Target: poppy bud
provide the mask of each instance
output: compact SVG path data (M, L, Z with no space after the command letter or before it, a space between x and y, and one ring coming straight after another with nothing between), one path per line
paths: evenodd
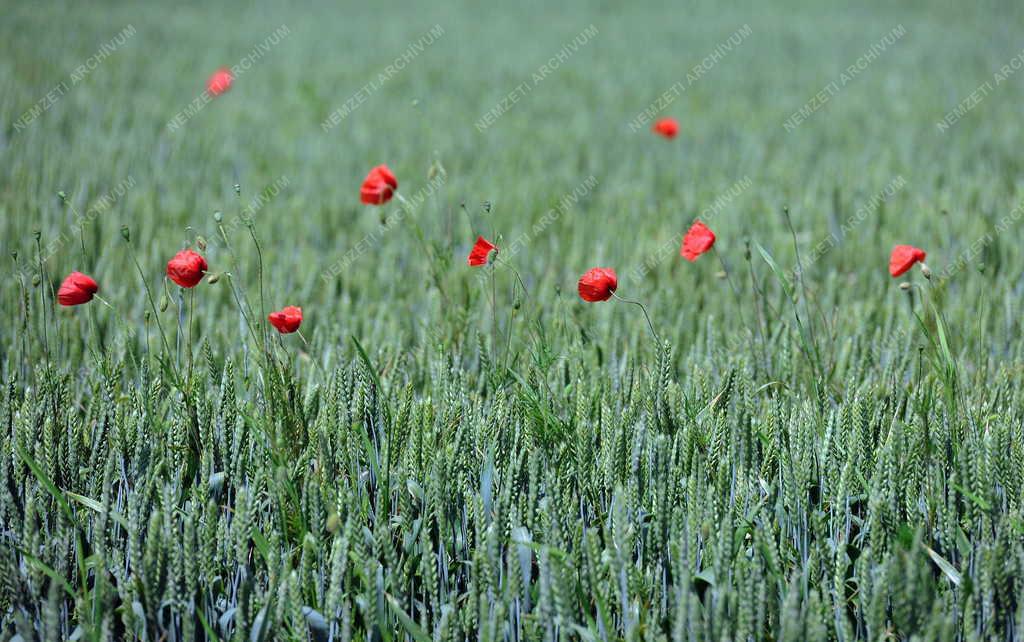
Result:
M439 161L435 160L431 165L428 171L428 180L430 181L434 180L438 176L446 177L446 172L443 166Z
M986 264L984 263L979 263L978 268L979 273L984 274L986 269Z
M237 196L240 196L240 191L241 189L240 184L236 183L235 185L234 183L234 190Z
M166 311L169 305L169 300L166 295L162 295L160 301L159 307L159 311L162 312Z
M720 270L716 272L716 277L719 279L723 279L727 278L727 273L724 271Z
M196 243L199 248L204 251L206 250L207 246L205 238L201 236L196 236Z
M15 250L11 252L12 259L16 262L18 259L18 257L19 255L17 250Z
M151 312L148 309L144 311L144 322L148 324L150 320L151 316Z
M899 284L900 289L904 291L909 291L911 287L911 283L907 282L903 282Z
M932 273L929 267L923 262L921 262L921 269L923 276L930 281Z
M120 230L122 236L126 242L130 242L130 231L128 225L122 225Z
M214 284L218 282L220 278L220 273L216 273L211 275L207 278L209 284Z
M37 287L40 285L41 279L39 275L35 274L32 279L32 283L33 287Z
M36 229L33 233L34 238L37 242L41 240L41 231Z
M223 216L222 214L219 210L214 212L213 217L216 223L220 224L223 220Z
M200 255L190 250L184 250L176 254L168 263L166 271L168 277L178 285L185 288L195 287L202 279L208 268L206 260Z
M66 193L62 190L57 192L57 196L65 205L67 201Z
M492 204L489 200L482 202L482 207L486 213L490 213L492 209Z

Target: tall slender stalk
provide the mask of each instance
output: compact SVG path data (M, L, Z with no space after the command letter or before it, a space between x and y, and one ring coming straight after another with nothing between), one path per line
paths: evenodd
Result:
M660 340L657 333L654 328L653 324L646 308L641 302L634 300L626 299L612 292L610 296L622 302L638 306L642 311L649 326L649 328L656 343L660 344Z
M131 241L130 232L128 226L123 226L121 231L132 259L142 282L154 317L155 317L157 325L168 362L171 363L171 357L172 353L169 342L160 317L160 312L157 306L144 271L138 259ZM175 367L173 371L180 384L180 376Z

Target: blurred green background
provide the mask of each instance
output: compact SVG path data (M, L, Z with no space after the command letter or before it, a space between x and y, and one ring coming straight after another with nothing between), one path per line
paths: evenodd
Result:
M254 216L265 254L268 307L303 305L308 329L328 354L339 338L355 332L372 345L413 346L432 324L454 341L487 322L486 290L463 263L477 232L503 244L530 230L558 201L592 175L598 185L512 258L531 290L536 315L564 314L610 346L642 342L647 328L628 306L584 306L575 296L575 279L590 266L614 266L620 273L620 294L646 301L664 337L681 347L700 339L709 317L730 332L740 327L734 300L713 257L689 266L672 251L640 281L630 271L685 230L693 218L745 177L751 182L708 221L746 299L751 295L743 254L746 239L758 241L790 269L796 260L780 208L789 205L800 248L808 253L898 176L907 183L807 271L806 281L840 337L863 333L896 315L909 328L900 293L884 270L894 243L910 243L928 250L930 264L940 271L1012 209L1018 197L1022 73L1011 76L944 133L936 123L1021 51L1022 6L1007 2L958 7L945 3L737 3L525 3L509 6L324 3L284 5L277 2L85 5L7 2L0 28L0 244L30 261L36 229L44 246L69 228L75 216L55 195L63 189L79 213L129 176L136 184L87 228L84 258L75 233L45 264L54 285L72 268L91 274L127 321L141 325L144 298L118 230L127 223L155 288L168 258L198 235L214 239L213 212L223 211L227 220L270 186L285 184ZM1016 293L1022 268L1014 227L975 259L991 267L984 275L967 269L949 285L955 302L948 310L954 328L971 319L1006 337L1017 333ZM328 282L320 276L381 224L381 211L358 203L359 184L369 168L383 161L393 169L407 198L426 185L431 164L442 165L448 180L417 212L432 258L428 260L411 224L401 224ZM659 114L679 119L681 134L669 142L628 123L745 24L750 33ZM199 95L214 68L237 64L283 25L288 34L261 55L231 88L173 132L166 124ZM202 286L199 333L227 351L242 341L230 291L222 285ZM583 30L598 32L484 132L473 125ZM792 132L782 124L894 28L904 34ZM127 26L135 34L20 132L14 122ZM444 33L327 133L320 124L437 25ZM253 292L253 247L240 227L232 239L245 264L239 279ZM9 321L17 315L15 281L4 279L2 308ZM68 337L84 333L84 314L59 312ZM228 253L212 246L206 253L213 271L228 269ZM10 321L0 332L8 344L19 335ZM511 288L509 275L498 271L499 287Z

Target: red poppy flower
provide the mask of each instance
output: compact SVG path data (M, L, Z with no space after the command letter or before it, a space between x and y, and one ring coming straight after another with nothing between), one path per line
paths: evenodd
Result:
M268 320L273 327L277 329L279 333L284 334L295 333L299 328L303 319L302 308L294 306L287 306L279 311L273 312L268 315Z
M897 245L892 250L889 263L889 271L892 277L897 277L908 271L915 263L924 261L926 257L926 252L914 246L906 245Z
M179 286L187 288L195 287L202 279L208 268L206 260L199 254L190 250L183 250L175 255L168 263L166 272L168 277Z
M592 268L581 277L578 282L578 294L584 301L595 302L608 300L617 288L617 276L613 268Z
M360 192L361 202L365 204L380 205L390 200L398 186L397 179L386 165L382 164L372 168L362 183Z
M696 220L686 234L683 240L680 251L680 255L690 262L694 262L699 256L712 248L715 242L716 238L713 232L705 225L700 220Z
M467 259L468 265L473 267L485 265L492 251L497 252L498 248L481 236L479 236Z
M206 84L207 90L212 96L218 96L224 93L230 89L233 82L234 78L230 70L226 67L221 67L214 72L208 79Z
M94 295L98 292L98 284L93 279L86 275L77 271L69 274L62 283L57 294L58 303L63 306L73 306L83 304L92 300Z
M675 119L666 117L658 120L653 124L652 129L653 132L667 139L672 139L678 134L679 128L678 122Z

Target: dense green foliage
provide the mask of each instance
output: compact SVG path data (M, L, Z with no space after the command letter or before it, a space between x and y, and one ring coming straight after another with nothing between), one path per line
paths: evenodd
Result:
M790 2L761 7L571 2L482 9L456 1L427 9L389 3L298 9L257 1L235 6L23 3L0 10L0 240L6 253L0 293L0 640L623 640L1020 640L1024 629L1024 409L1020 146L1020 5L955 7L874 2L857 8ZM618 301L586 305L574 294L577 276L595 265L617 268L620 295L645 302L660 340L654 341L638 308ZM163 278L166 260L187 244L204 252L214 278L184 292ZM359 206L359 181L381 161L393 168L408 205ZM71 269L92 274L109 306L56 307L53 292ZM181 118L213 69L240 61L259 52L229 92ZM658 113L680 118L680 137L668 142L629 124L677 83L684 88ZM688 264L678 257L679 237L697 215L718 233L716 251ZM932 276L888 277L885 263L896 242L926 248ZM303 335L278 336L261 320L284 304L304 307ZM506 264L469 269L464 258L478 233L495 241ZM128 34L83 73L75 71L120 33ZM857 61L892 32L898 35L861 68ZM798 119L792 118L822 90L830 96ZM982 98L948 116L987 82Z

